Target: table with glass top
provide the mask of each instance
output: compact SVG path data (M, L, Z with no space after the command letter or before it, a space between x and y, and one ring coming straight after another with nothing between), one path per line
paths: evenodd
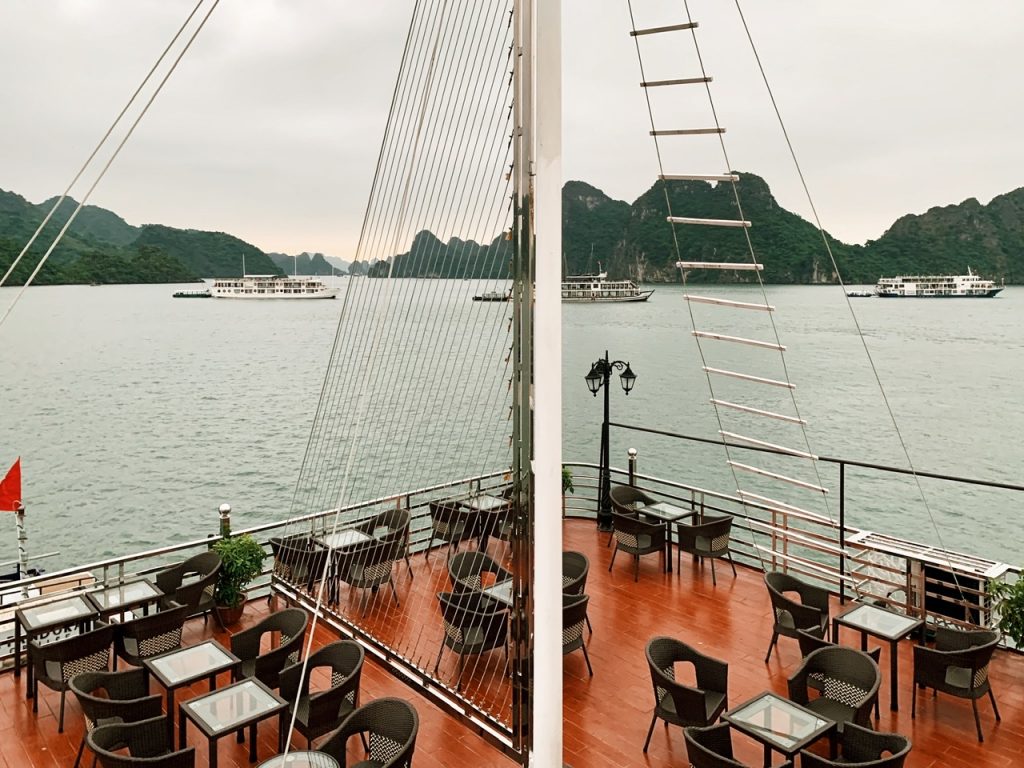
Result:
M20 677L22 631L24 630L26 644L44 634L61 630L76 626L83 627L99 616L95 606L82 595L75 595L67 598L19 608L15 610L16 619L14 623L14 667L15 677ZM33 667L30 658L27 664L28 679L26 697L31 699L33 687Z
M474 494L467 498L461 499L457 503L463 507L479 514L479 546L482 551L486 551L489 538L494 532L503 515L510 509L511 503L509 499L487 494Z
M513 588L513 579L507 579L495 583L480 590L487 596L507 606L512 606L513 598L512 592Z
M216 688L216 676L220 673L234 668L241 661L237 657L225 649L216 640L207 640L195 645L170 651L161 655L144 659L142 663L166 690L167 714L169 734L173 743L174 711L174 699L176 690L204 678L208 679L211 692Z
M339 763L332 757L321 751L291 751L286 755L277 755L259 764L258 768L339 768Z
M143 578L137 578L132 580L86 593L87 598L92 602L101 616L119 614L123 617L125 612L135 607L146 606L157 601L163 596L163 592L147 579Z
M768 768L771 764L771 750L779 751L788 759L821 737L834 734L836 723L772 692L764 692L722 715L723 719L735 728L764 745L764 767Z
M666 531L666 550L665 554L668 573L673 570L672 561L672 524L686 517L692 517L696 515L696 511L679 507L665 502L660 501L649 505L637 506L636 511L640 514L664 522Z
M279 716L279 751L283 751L286 728L286 717L287 703L258 680L249 678L190 700L179 705L179 743L181 748L185 747L187 721L192 721L209 740L209 768L217 768L217 741L223 736L249 727L249 762L255 762L257 758L256 728L259 722L275 715Z
M924 620L903 615L880 607L868 604L857 604L833 619L833 641L838 642L840 626L845 626L861 631L861 649L867 651L867 634L890 642L890 709L898 712L898 642L923 627Z

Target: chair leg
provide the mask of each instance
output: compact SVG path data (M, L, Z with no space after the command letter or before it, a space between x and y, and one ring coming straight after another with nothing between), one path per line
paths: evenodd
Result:
M434 673L436 675L438 671L439 665L445 646L442 642L437 659L435 664Z
M593 633L592 626L588 615L585 618L588 629L591 635Z
M59 720L58 733L63 733L64 717L65 709L66 691L61 689L60 698L60 705ZM980 732L980 725L979 727L979 734Z
M617 542L616 544L608 570L611 572L618 549L618 547Z
M919 688L915 679L912 688L912 719L916 719L916 705Z
M644 744L643 751L645 753L648 751L649 743L652 736L655 725L657 719L657 715L653 713L648 733Z
M774 631L772 637L765 659L765 663L768 663L772 652L777 642L778 636L778 632Z
M73 768L77 768L80 764L81 759L84 749L86 741L86 736L84 731L77 754L75 762Z
M735 567L734 562L731 556L731 552L727 551L726 556L728 559L732 569L733 575L734 573L734 578L738 576Z
M589 660L589 656L585 644L581 646L585 659L588 670L591 677L593 676L593 672L591 664Z
M978 739L979 743L983 743L984 739L980 723L980 719L977 706L977 699L973 698L971 700L974 717L976 724Z
M639 561L639 556L634 554L634 581L638 583Z
M399 608L401 605L400 601L398 597L393 581L389 575L389 585L390 585L394 601Z
M715 557L710 558L713 582L713 586L717 586L715 566Z
M996 720L1001 722L1001 719L996 702L994 695L990 686L988 693L990 700L992 704Z
M404 558L406 563L410 579L414 579L413 569L412 571L411 564L407 553Z
M434 540L433 529L428 542L428 546L425 551L425 559L429 564L429 558L432 547L433 541Z

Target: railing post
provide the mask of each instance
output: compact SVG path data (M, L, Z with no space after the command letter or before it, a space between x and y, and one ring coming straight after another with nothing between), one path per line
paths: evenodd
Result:
M839 465L839 580L839 596L841 605L845 604L846 599L845 590L845 534L846 530L845 515L845 463L840 460Z
M635 486L635 478L637 466L637 449L633 448L629 448L627 452L628 454L628 481L630 486Z
M231 536L231 507L229 503L224 503L219 506L220 526L220 535L223 539Z

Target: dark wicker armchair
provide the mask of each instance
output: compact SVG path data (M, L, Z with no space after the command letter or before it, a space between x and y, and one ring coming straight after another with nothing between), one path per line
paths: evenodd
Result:
M828 628L829 618L829 592L823 588L806 583L795 577L781 572L768 572L764 577L770 598L774 621L772 638L765 659L767 664L780 635L797 638L797 631L801 629L819 637L824 637ZM798 600L785 593L796 593Z
M914 645L914 689L912 717L916 716L917 691L919 687L928 688L954 696L971 700L979 743L984 741L977 705L977 700L987 694L991 700L996 721L1001 719L989 679L988 668L991 657L999 641L999 634L993 631L981 630L967 631L938 626L935 630L935 648L918 645Z
M413 706L404 700L396 698L381 698L370 702L356 709L318 750L332 756L343 768L347 767L346 743L351 736L359 735L368 747L368 760L356 765L377 768L407 768L411 767L419 723L418 716Z
M585 595L573 595L563 594L563 613L562 650L563 656L578 649L582 649L589 674L593 677L593 672L586 646L583 640L583 627L586 621L589 597Z
M289 704L290 709L295 717L295 727L306 739L308 749L313 740L337 728L358 705L359 687L364 658L364 652L361 646L353 641L341 640L324 646L309 656L306 662L306 674L303 678L303 664L299 662L284 669L280 675L280 694ZM325 669L330 671L330 687L325 690L310 691L310 681L316 669Z
M355 529L384 541L398 541L396 559L402 559L406 562L409 575L413 579L413 573L409 557L409 531L411 520L410 512L405 509L392 509L380 513L360 523Z
M169 607L171 602L189 607L188 617L203 613L205 624L209 613L214 607L214 592L221 563L220 557L216 552L208 551L191 557L181 563L156 574L153 580L164 596L161 600L161 607Z
M585 593L586 586L589 570L589 561L584 553L572 551L562 552L562 586L563 594L574 595ZM592 626L588 615L585 619L588 629L592 634Z
M63 732L66 693L71 679L82 672L107 671L110 659L111 646L114 636L114 627L101 623L95 629L72 636L64 640L42 644L32 640L29 650L34 672L33 689L33 712L37 712L39 699L38 687L40 683L60 693L60 707L58 733Z
M512 574L485 552L477 551L455 553L450 559L448 565L449 578L454 592L460 592L473 591L482 589L484 580L484 573L492 576L492 583L498 583L512 578Z
M271 614L254 626L230 636L230 649L242 662L232 670L232 679L237 681L248 678L256 678L272 689L278 688L280 673L286 665L293 664L299 660L308 617L304 610L297 608L286 608ZM261 642L264 635L270 633L280 633L279 645L264 653L260 654Z
M292 535L292 536L271 538L269 542L274 560L272 578L283 581L295 587L304 587L308 592L312 592L315 584L323 578L330 551L323 547L316 545L311 535Z
M142 666L143 660L181 647L183 625L190 611L190 606L171 603L167 609L131 620L115 626L114 643L114 664L115 670L118 657L135 666Z
M814 651L826 647L836 647L837 644L811 634L803 630L798 630L797 635L802 657L805 658ZM821 693L825 688L825 679L818 673L814 673L808 676L807 686ZM880 660L881 647L876 647L865 651L877 665ZM879 706L879 697L876 697L874 707L875 718L878 719L880 715Z
M370 594L377 591L379 587L385 584L389 585L395 605L401 605L392 578L393 568L403 541L396 539L381 541L375 540L333 552L335 576L338 580L363 591L362 598L362 613L364 617L369 604L368 589ZM339 590L335 589L333 593L337 594Z
M684 728L684 737L689 765L693 768L748 768L747 765L734 759L731 738L731 730L728 722L706 727L698 727L692 726ZM793 768L792 760L781 764L776 768Z
M840 757L835 760L825 758L806 751L801 752L801 768L838 768L842 765L846 768L903 768L907 756L911 749L911 743L903 734L876 732L848 722L840 738Z
M87 742L90 748L97 756L102 768L195 768L195 747L189 747L175 752L170 741L166 718L160 716L132 723L99 725L87 734ZM116 752L126 747L128 755Z
M714 560L721 558L728 559L735 578L736 570L730 553L730 537L733 518L728 515L718 517L704 517L699 523L691 524L681 521L676 523L678 541L677 570L681 564L681 556L683 551L701 558L709 558L711 562L713 585L717 584Z
M838 723L838 732L843 733L845 723L852 722L870 729L870 715L878 695L881 677L878 666L870 656L858 650L842 646L833 646L812 651L804 660L796 672L788 681L788 699ZM812 676L821 687L821 695L811 700L808 692L813 686L809 682Z
M473 538L475 534L478 513L474 511L463 507L455 502L448 501L436 502L432 501L429 505L430 511L431 531L425 556L428 561L435 540L448 543L450 553L454 547L457 552L460 542Z
M613 537L615 541L615 547L609 567L610 572L614 564L615 557L620 549L634 557L634 581L638 581L639 567L639 559L641 555L661 552L663 569L667 569L665 558L666 533L664 523L660 522L651 523L613 511Z
M489 598L481 592L472 591L459 593L437 593L444 627L444 636L434 669L436 676L445 647L459 655L459 674L457 687L461 688L465 656L481 654L502 647L508 657L508 608Z
M614 512L629 516L635 516L637 507L657 503L655 499L635 487L626 485L617 485L610 489L609 496Z
M99 725L141 721L162 715L162 697L158 694L150 695L146 672L141 668L133 668L118 672L87 672L76 675L69 682L69 686L79 703L85 717L85 727L73 768L78 768L85 747L87 734Z
M681 726L706 726L713 723L728 706L728 664L704 655L682 642L670 637L656 637L647 642L646 655L651 677L655 700L655 705L650 726L643 750L647 751L656 722L659 718L670 724ZM687 663L693 665L697 687L691 687L676 681L674 668L677 663Z

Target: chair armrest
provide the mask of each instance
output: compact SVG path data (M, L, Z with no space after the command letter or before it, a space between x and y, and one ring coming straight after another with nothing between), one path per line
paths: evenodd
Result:
M697 684L699 688L720 693L727 693L728 687L728 663L700 654L701 663L695 666Z
M259 655L260 643L264 631L260 626L255 626L235 633L230 636L230 649L233 654L243 661L254 659Z
M799 591L802 601L805 605L814 607L827 617L830 609L829 602L829 592L824 588L809 584L803 584Z
M306 677L302 676L303 661L299 661L284 668L279 674L279 692L281 697L287 701L294 702L301 696L306 696L309 692L309 679L313 668L309 666Z

